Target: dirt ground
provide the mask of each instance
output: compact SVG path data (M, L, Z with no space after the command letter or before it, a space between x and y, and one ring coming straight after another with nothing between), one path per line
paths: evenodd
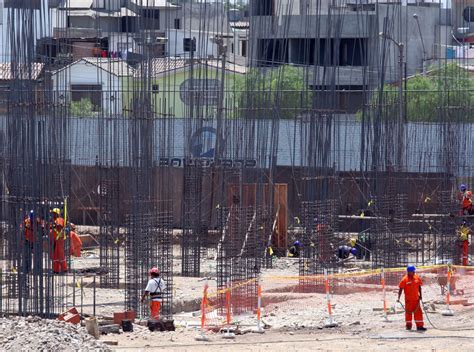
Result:
M202 261L203 278L185 278L178 275L180 271L180 249L177 244L174 248L174 280L173 285L176 332L149 332L146 327L136 324L132 333L102 335L101 340L117 342L112 348L118 351L165 350L188 351L212 351L216 350L235 351L347 351L474 351L474 304L474 276L459 272L457 287L464 292L452 297L453 301L463 300L464 304L451 305L455 316L444 316L440 313L445 309L444 299L434 274L423 274L425 308L429 321L424 317L428 332L404 331L404 312L402 306L396 303L397 287L388 285L386 294L389 310L388 321L384 320L382 292L369 284L347 280L330 296L334 322L338 322L338 327L325 328L328 318L326 295L322 292L302 292L296 289L298 282L298 259L277 258L272 269L265 269L261 276L263 312L261 317L266 331L262 334L250 332L257 326L255 314L238 315L232 316L233 326L238 326L240 333L232 340L223 339L223 334L207 331L208 342L195 341L195 337L200 334L200 314L199 310L204 284L208 282L211 294L216 288L216 269L215 252L209 251ZM124 310L124 289L103 289L96 286L96 316L111 317L113 312ZM99 267L99 254L96 250L84 251L82 258L73 259L73 269L81 269ZM82 279L83 300L82 305L83 313L92 314L93 294L93 278L89 276ZM210 314L208 323L221 322L216 314ZM69 305L80 305L78 295L70 294L76 297L74 303L70 297ZM79 290L72 280L68 290ZM145 306L139 317L145 319L147 311ZM123 266L120 275L125 275Z
M266 327L264 335L251 332L256 326L256 318L253 314L233 317L233 323L238 326L242 334L231 340L224 339L223 334L206 331L209 342L196 341L195 337L200 334L200 320L199 305L205 280L211 288L216 286L215 278L186 278L178 276L174 278L175 301L180 307L174 317L177 328L175 332L151 332L145 327L135 324L133 333L103 336L100 340L115 341L119 344L111 347L116 350L135 351L147 350L208 351L220 350L231 351L262 351L270 349L274 351L394 351L454 351L458 349L465 351L474 350L474 305L473 275L459 275L457 286L464 293L451 297L454 302L464 300L467 305L456 304L451 306L455 316L444 316L440 313L445 309L444 299L434 274L422 274L425 281L424 292L425 309L430 320L424 319L428 332L404 331L404 312L402 306L396 303L397 289L394 285L387 287L387 300L389 309L388 322L384 319L382 311L383 303L381 290L368 289L359 283L344 282L342 291L331 294L333 318L340 326L333 328L325 328L328 318L326 295L322 292L303 293L294 289L298 281L290 277L297 277L299 263L293 259L277 259L273 269L264 270L261 281L263 289L263 321ZM98 301L122 300L123 290L109 290L97 289ZM115 307L106 304L101 308L110 313ZM204 264L212 268L214 259L206 259ZM90 261L84 257L82 265L90 265ZM210 316L210 321L216 321L216 316ZM460 331L465 328L473 330Z
M112 348L119 351L145 350L150 351L172 350L181 351L215 351L219 350L230 351L346 351L452 351L460 350L465 351L474 351L474 331L444 331L431 329L423 333L405 331L403 322L398 319L389 323L376 322L381 316L374 316L374 327L361 329L361 326L343 326L331 329L307 329L292 331L281 329L269 329L263 334L250 333L236 336L234 340L223 339L222 334L208 333L209 342L200 342L193 339L199 332L194 329L179 328L174 332L149 332L146 328L136 327L134 333L119 335L108 335L102 340L117 341L118 345ZM472 311L469 316L471 330L474 328Z

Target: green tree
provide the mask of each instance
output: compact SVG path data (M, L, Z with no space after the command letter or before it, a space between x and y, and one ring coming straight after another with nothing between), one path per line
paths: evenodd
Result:
M248 115L258 118L270 118L276 115L283 119L292 119L304 112L311 107L311 93L307 86L304 69L288 65L284 65L276 69L266 71L266 72L256 69L251 70L246 76L238 80L235 85L238 98L239 110L242 117Z
M407 117L408 121L423 122L450 121L473 121L474 117L471 111L474 100L474 80L470 77L469 72L455 64L449 64L439 68L430 70L428 74L424 75L417 75L409 79L406 83L405 97ZM398 109L398 87L395 85L385 84L383 89L382 100L380 103L380 96L379 92L374 92L371 98L367 112L372 117L378 111L382 110L382 118L396 118ZM357 114L361 117L361 111Z

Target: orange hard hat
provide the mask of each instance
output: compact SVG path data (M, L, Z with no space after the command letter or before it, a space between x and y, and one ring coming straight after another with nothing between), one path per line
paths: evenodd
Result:
M153 274L160 274L159 269L156 267L154 267L150 269L149 273L150 275Z

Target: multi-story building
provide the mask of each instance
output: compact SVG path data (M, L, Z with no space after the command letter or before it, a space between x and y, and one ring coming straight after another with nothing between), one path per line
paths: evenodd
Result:
M250 0L250 37L251 47L249 51L251 66L263 67L288 64L308 67L309 75L308 84L315 90L321 109L328 108L346 112L354 112L359 110L363 101L364 92L383 82L397 82L400 77L398 44L403 43L403 76L409 76L425 69L430 61L445 58L446 46L452 41L449 9L442 8L439 4L419 2L415 3L380 1L372 1L292 0ZM326 101L331 106L324 106Z

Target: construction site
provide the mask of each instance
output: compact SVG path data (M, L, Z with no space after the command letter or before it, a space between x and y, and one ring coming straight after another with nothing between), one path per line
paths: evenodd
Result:
M237 1L159 0L0 0L0 350L233 350L434 351L474 350L474 200L471 190L474 184L474 0L429 1L373 0L259 0ZM405 283L417 285L415 307Z

